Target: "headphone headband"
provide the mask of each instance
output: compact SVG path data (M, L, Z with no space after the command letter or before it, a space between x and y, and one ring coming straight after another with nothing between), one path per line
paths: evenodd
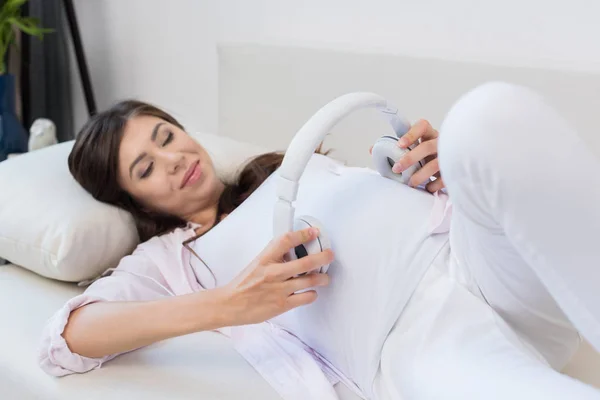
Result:
M277 171L277 193L278 199L275 205L273 227L275 237L293 230L294 208L292 203L296 200L300 178L314 152L330 130L340 121L349 114L359 109L372 107L378 109L390 123L396 134L399 138L410 129L410 124L397 114L397 108L391 105L382 97L374 93L358 92L340 96L324 106L319 110L301 127L292 140L287 150L280 167Z

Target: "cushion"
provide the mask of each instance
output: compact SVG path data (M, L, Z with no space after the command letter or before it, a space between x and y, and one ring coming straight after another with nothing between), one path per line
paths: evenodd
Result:
M98 202L73 179L68 169L67 159L74 142L70 141L21 155L0 163L0 258L21 266L45 277L64 281L77 282L94 278L107 269L116 266L121 258L131 252L139 241L133 220L130 214L115 207ZM241 164L249 158L268 150L257 146L239 142L229 138L207 133L197 133L191 135L204 146L213 159L218 176L227 183L232 180Z

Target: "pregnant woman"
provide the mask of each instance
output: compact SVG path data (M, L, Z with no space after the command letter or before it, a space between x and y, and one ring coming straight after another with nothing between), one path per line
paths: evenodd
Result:
M188 136L174 118L144 103L126 102L94 117L80 132L68 163L76 180L97 199L123 208L133 214L143 243L108 276L97 280L81 295L69 301L47 324L40 354L41 368L54 375L87 372L120 354L164 339L204 330L219 330L230 335L241 352L250 358L262 349L243 339L253 326L268 320L268 326L294 340L327 371L369 399L507 399L600 399L599 391L558 373L577 349L581 334L600 350L600 306L595 289L600 276L595 248L600 230L600 186L596 172L600 164L571 129L539 96L523 88L497 83L481 86L461 98L449 113L438 135L426 122L417 123L398 145L406 147L421 138L422 142L397 163L396 172L424 159L426 165L410 180L413 187L440 171L442 177L427 186L436 195L381 177L369 169L346 167L322 155L313 154L300 180L296 212L319 218L333 249L285 263L284 255L296 246L314 240L319 232L309 228L271 240L271 221L278 187L273 174L283 158L275 154L262 155L246 164L236 185L228 186L217 180L208 153ZM446 229L450 208L445 195L437 192L445 181L452 202L450 230ZM276 386L273 373L256 365L266 379ZM327 264L327 273L307 273Z

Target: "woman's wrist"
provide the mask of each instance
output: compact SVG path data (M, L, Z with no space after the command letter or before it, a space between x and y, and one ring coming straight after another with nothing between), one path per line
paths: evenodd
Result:
M184 307L186 310L183 324L188 333L213 330L234 325L235 325L231 310L230 300L226 288L220 287L214 289L202 291L191 294L188 298L184 300Z

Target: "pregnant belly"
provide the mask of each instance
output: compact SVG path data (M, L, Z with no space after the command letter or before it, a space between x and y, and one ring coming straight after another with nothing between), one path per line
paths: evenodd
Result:
M326 158L312 158L300 182L296 215L309 215L319 219L331 243L336 258L328 270L331 280L329 287L317 289L319 297L313 304L295 309L273 319L274 323L290 331L326 358L360 386L368 385L377 368L381 347L385 338L424 272L446 241L445 235L430 236L427 231L427 221L433 202L433 196L379 176L369 170L355 168L337 167ZM275 180L269 179L245 202L216 227L194 244L195 250L215 274L218 286L225 284L235 277L266 245L272 238L272 216L276 195Z

